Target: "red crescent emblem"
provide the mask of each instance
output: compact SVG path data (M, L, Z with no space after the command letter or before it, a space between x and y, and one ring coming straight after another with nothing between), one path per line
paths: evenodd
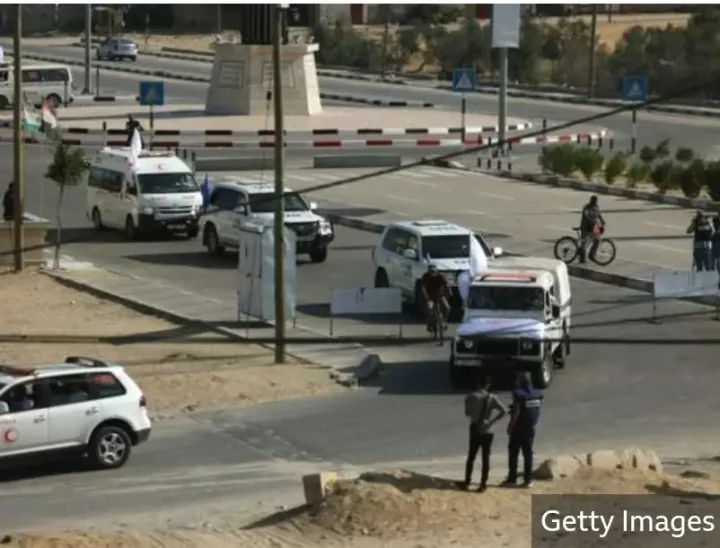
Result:
M12 444L16 442L19 436L18 430L14 428L10 428L3 433L3 441L8 444Z

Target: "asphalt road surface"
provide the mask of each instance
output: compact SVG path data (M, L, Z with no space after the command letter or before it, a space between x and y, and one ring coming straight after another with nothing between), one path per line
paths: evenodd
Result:
M720 138L717 130L719 122L714 119L706 119L694 116L669 115L641 112L638 116L637 135L640 143L654 144L663 139L670 139L675 146L688 146L707 156L715 157L720 149ZM402 86L325 77L321 77L319 81L323 92L388 99L415 101L427 101L452 110L459 110L459 96L449 91L431 89L420 86ZM526 99L508 98L508 116L532 121L538 127L544 117L550 123L565 122L608 111L605 107L562 104ZM181 74L209 75L211 63L185 60L177 60L140 55L136 66L157 70L176 71ZM619 141L629 138L631 131L631 114L627 112L592 123L610 129ZM83 59L83 48L71 47L58 47L26 46L25 51L74 59ZM477 94L468 96L468 108L470 112L497 113L497 97Z
M462 396L448 391L446 364L448 350L428 342L398 350L386 373L371 386L345 395L264 405L247 410L200 414L188 419L158 423L150 441L139 449L125 470L102 474L66 473L35 478L8 478L0 487L3 499L12 501L0 517L0 529L99 519L121 521L124 514L145 512L156 515L194 503L205 504L209 514L234 495L245 501L234 503L237 508L252 507L252 499L279 500L282 489L293 486L295 501L300 497L299 474L304 470L329 464L443 469L458 476L466 441L466 423L462 416ZM613 339L617 342L575 344L567 370L560 372L548 393L537 444L540 456L599 447L651 446L667 457L713 454L719 404L714 389L720 381L716 365L717 347L692 341L717 337L717 325L707 308L676 301L661 302L662 323L648 323L651 307L646 294L573 279L573 337ZM107 239L67 245L64 253L160 280L177 287L227 299L234 299L234 262L232 256L219 261L204 254L198 242L170 241L127 242L110 234ZM329 286L365 286L370 279L369 250L376 240L372 234L340 228L327 263L298 265L298 288L303 314L300 321L325 323L318 305L327 302ZM53 196L42 176L42 165L31 163L28 170L28 210L49 215ZM436 216L445 216L452 203L437 207L455 193L464 195L467 208L476 181L434 175L424 180L452 185L442 199L427 194ZM82 188L69 191L63 211L64 223L78 235L88 235ZM546 222L537 215L543 203L575 205L575 200L544 197L525 188L533 207L522 210L539 226ZM405 183L382 181L386 197L402 190L412 190L411 195L435 191L416 183L424 179L410 176ZM505 435L498 433L495 477L503 475ZM485 198L485 209L500 212L515 200ZM40 189L45 187L45 212L40 212ZM418 205L407 201L401 206L409 215ZM407 326L410 334L423 331L421 325ZM504 244L501 234L489 234L499 244ZM311 172L316 179L325 172Z

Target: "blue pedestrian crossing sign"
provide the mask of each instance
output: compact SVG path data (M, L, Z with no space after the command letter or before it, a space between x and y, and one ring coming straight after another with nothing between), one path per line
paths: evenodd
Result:
M164 83L161 81L142 81L139 85L139 104L142 106L160 106L164 105Z
M477 85L477 77L476 70L472 68L461 68L459 69L454 69L452 75L452 90L456 92L465 92L474 91Z
M622 83L622 91L623 99L629 101L645 101L648 97L648 80L646 76L640 75L623 76Z

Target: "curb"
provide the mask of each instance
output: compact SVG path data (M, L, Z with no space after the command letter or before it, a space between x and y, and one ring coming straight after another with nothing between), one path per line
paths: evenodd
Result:
M137 102L139 98L133 95L121 96L97 96L81 95L77 95L74 99L71 105L74 105L78 103L93 102L108 102L129 101L133 101Z
M571 276L591 281L635 290L647 293L653 293L653 281L630 277L605 271L600 271L575 265L567 265ZM322 213L326 218L336 224L345 227L381 235L387 225L330 213ZM689 297L677 299L715 307L717 303L717 297ZM506 251L507 256L521 256L523 255Z
M444 135L462 133L463 128L457 127L447 128L370 128L348 129L339 128L290 131L285 130L284 135L330 136L349 135ZM238 131L221 129L197 130L190 130L160 129L153 132L145 131L143 135L166 136L204 136L208 137L221 136L256 137L275 136L275 130ZM97 135L101 136L108 135L127 135L127 129L113 128L105 130L98 128L61 127L61 132L68 134ZM497 133L498 126L483 126L473 127L464 128L466 134ZM506 131L520 131L533 128L531 123L508 125ZM12 128L12 122L0 122L0 128ZM113 100L116 98L103 98L102 100Z
M76 280L59 273L41 269L42 273L54 279L63 285L77 291L88 293L103 300L107 300L131 309L142 314L156 317L178 325L201 327L234 340L242 341L246 339L226 328L215 326L208 322L191 318L164 308L151 305L142 301L118 295L110 291L99 288L89 283ZM383 367L383 362L378 354L368 354L357 367L358 371L354 373L343 373L325 364L312 362L296 354L286 351L286 355L304 364L319 365L328 368L329 377L342 386L355 387L377 375ZM273 345L262 343L253 343L267 349L273 350ZM327 339L333 340L332 336Z
M498 141L491 138L483 138L479 136L474 138L460 139L375 139L308 141L289 141L285 142L285 148L304 149L404 147L462 147L491 146ZM172 141L153 141L152 148L239 148L243 149L268 148L274 148L275 144L274 140L252 142L248 141L220 141L186 142L174 140ZM586 134L563 135L550 137L528 138L514 138L506 141L512 146L523 145L533 145L568 142L589 142L602 139L607 135L606 129L598 133ZM127 146L127 140L109 140L105 141L95 140L69 139L60 139L61 143L74 146L108 146L123 147ZM40 140L33 138L24 138L24 144L41 144ZM12 142L11 138L0 138L0 142Z
M648 201L691 209L700 209L715 212L720 212L720 202L704 199L693 199L682 196L670 196L648 191L611 186L606 184L581 181L563 178L526 173L496 172L494 176L560 188L565 188L599 194L615 196L630 199Z
M354 103L365 104L376 106L393 107L409 107L434 108L434 104L429 102L414 102L373 99L367 99L350 96L332 94L320 93L320 98L329 100L342 101Z

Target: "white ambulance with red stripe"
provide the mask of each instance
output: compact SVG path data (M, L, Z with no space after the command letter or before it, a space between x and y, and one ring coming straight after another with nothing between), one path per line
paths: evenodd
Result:
M562 261L535 257L502 257L492 262L491 268L472 279L464 297L464 321L457 329L451 350L449 369L451 383L457 388L467 388L472 379L480 372L492 375L528 370L536 388L546 388L551 384L555 370L564 368L570 349L571 308L571 289L567 267Z

